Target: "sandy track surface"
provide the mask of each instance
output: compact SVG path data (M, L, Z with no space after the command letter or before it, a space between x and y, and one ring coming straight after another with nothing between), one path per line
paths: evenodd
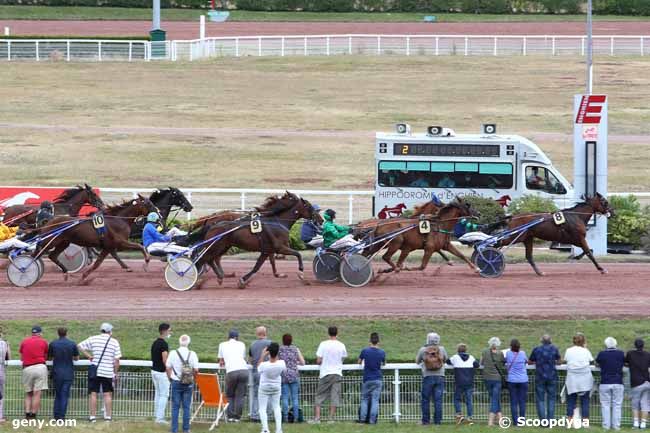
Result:
M237 279L226 279L221 287L211 278L202 290L176 293L166 286L163 276L163 264L158 261L152 262L148 274L141 269L141 262L131 261L134 273L125 273L113 262L108 261L95 273L95 279L87 286L77 285L77 276L66 283L49 263L43 280L28 289L12 287L3 274L0 280L0 296L4 318L42 318L51 317L88 319L105 318L187 318L189 310L192 317L217 319L259 317L387 316L428 315L451 318L469 317L482 318L502 318L647 317L650 306L650 267L640 264L608 264L609 275L601 275L588 263L558 264L540 264L547 277L535 277L528 265L510 265L500 279L485 279L475 275L465 266L444 267L439 275L433 276L435 265L425 274L417 272L404 272L364 288L352 289L341 284L327 285L314 282L305 286L296 278L296 262L279 262L280 269L290 275L285 279L274 279L267 263L245 291L237 289ZM226 261L223 266L227 271L236 271L240 276L254 264L248 261ZM306 277L313 279L311 272L307 270Z

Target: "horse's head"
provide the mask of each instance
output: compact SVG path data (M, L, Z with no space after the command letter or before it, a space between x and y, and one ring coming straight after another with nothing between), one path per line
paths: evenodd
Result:
M83 190L86 195L86 201L92 206L98 209L103 209L106 207L105 204L98 194L96 194L92 187L85 183Z
M182 192L182 191L177 188L173 187L168 187L170 198L170 206L176 206L180 207L183 211L187 212L191 212L193 210L193 206Z
M298 216L312 221L318 225L322 224L324 220L320 214L313 206L309 201L303 198L299 198L298 208L297 206L296 212L298 212Z
M479 217L480 213L477 208L472 207L470 203L466 201L461 197L457 197L439 210L438 214L441 220L458 218L465 217Z
M160 213L159 209L156 206L150 199L139 194L133 199L130 205L131 214L135 216L144 216L152 212Z
M614 216L614 211L611 207L607 199L601 194L597 192L593 197L585 197L585 201L593 208L594 213L599 214L605 215L608 217Z

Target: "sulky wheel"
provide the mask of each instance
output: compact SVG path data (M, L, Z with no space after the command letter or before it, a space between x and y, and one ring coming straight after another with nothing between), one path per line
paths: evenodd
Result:
M326 253L318 254L314 257L313 264L313 271L315 276L318 281L326 283L334 283L340 281L339 270L341 262L341 259L336 253L327 252Z
M194 263L190 259L183 257L179 257L179 258L169 261L165 269L165 279L170 288L177 291L186 291L191 289L196 283L198 279L199 273Z
M480 270L480 276L488 278L496 278L502 275L506 264L504 255L500 250L492 247L486 247L475 252L476 256L474 262Z
M7 275L10 282L17 287L28 287L36 283L43 274L42 261L40 267L37 259L27 255L19 255L13 259L7 269Z
M372 261L360 254L354 253L345 256L341 262L340 271L340 275L345 284L351 287L362 287L369 283L373 276Z
M63 252L59 254L58 259L68 273L76 273L85 267L88 262L88 250L75 244L70 244Z

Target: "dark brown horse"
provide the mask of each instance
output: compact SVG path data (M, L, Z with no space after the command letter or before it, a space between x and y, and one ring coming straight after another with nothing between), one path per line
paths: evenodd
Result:
M220 258L233 246L249 251L257 251L261 253L253 269L239 280L239 288L245 288L251 278L260 268L267 258L274 254L282 254L294 256L298 259L299 277L302 281L304 269L301 254L290 247L289 232L294 223L302 218L314 220L319 225L322 221L320 215L315 211L310 203L294 194L287 192L283 197L273 198L264 207L268 210L265 215L259 218L262 225L262 232L255 234L250 231L251 216L235 221L222 221L207 227L205 238L208 239L220 234L230 232L210 246L198 263L197 267L214 262L216 266L216 274L221 284L224 274L220 264Z
M101 199L88 184L84 184L84 186L79 186L65 190L57 197L53 200L54 212L55 216L62 215L77 216L80 210L83 206L88 204L96 208L101 209L105 206ZM12 221L8 225L13 226L18 226L22 224L26 224L31 226L35 225L39 205L14 205L5 209L5 221ZM25 216L11 220L22 214Z
M66 249L70 243L84 247L95 248L101 252L92 266L83 272L82 281L86 279L90 273L99 267L108 254L116 257L117 251L134 250L141 251L145 259L145 268L149 261L149 255L144 247L140 244L129 241L131 226L135 219L157 210L148 198L140 196L115 206L109 206L103 214L105 229L105 233L101 236L93 225L93 221L91 217L86 218L79 224L65 231L51 242L39 247L35 253L40 255L40 250L44 249L49 252L48 256L62 271L67 276L67 270L57 259L60 253ZM42 228L39 232L44 233L52 230L77 218L60 216L55 218ZM121 260L117 259L123 267L128 268Z
M500 242L498 246L503 246L523 242L525 246L527 260L537 275L541 276L545 275L537 267L533 258L533 246L534 238L576 246L582 249L584 253L576 258L580 258L586 254L601 273L605 274L607 271L598 264L586 240L587 223L594 214L613 215L614 211L610 207L609 203L606 198L599 193L592 197L583 197L584 201L570 208L561 210L565 222L557 224L553 213L529 213L513 216L508 225L508 231L543 217L544 221L530 228L519 236L515 235Z
M399 218L387 221L377 226L373 234L375 238L387 236L402 229L413 228L402 233L391 239L386 245L378 244L365 251L364 255L369 256L384 247L388 248L381 258L391 266L380 273L404 270L425 270L432 254L441 250L446 250L466 262L473 271L477 271L476 266L455 247L451 242L452 231L455 224L463 217L478 215L471 206L461 198L457 198L443 207L434 215L423 215L413 218ZM424 255L421 264L418 268L404 268L404 262L411 252L419 249L424 249ZM429 221L431 226L430 233L421 234L418 225L422 219ZM392 258L397 251L401 251L397 263L392 262Z

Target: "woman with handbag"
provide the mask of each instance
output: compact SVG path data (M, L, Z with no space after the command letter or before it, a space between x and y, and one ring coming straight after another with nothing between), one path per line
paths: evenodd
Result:
M488 342L488 348L484 350L481 357L480 364L483 368L483 376L490 399L490 408L488 416L488 426L494 426L496 421L498 423L501 418L501 396L502 384L505 379L504 369L505 359L503 352L499 350L502 341L497 337L491 337Z
M526 354L520 347L520 343L518 339L513 339L510 344L510 348L505 357L506 361L507 383L509 389L512 418L513 425L517 425L519 418L525 418L526 414L526 406L528 386L528 377L526 368L528 361Z

